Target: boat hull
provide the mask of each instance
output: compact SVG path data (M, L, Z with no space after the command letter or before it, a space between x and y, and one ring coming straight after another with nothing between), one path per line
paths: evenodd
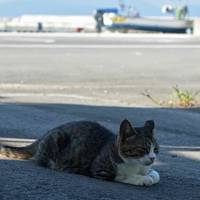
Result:
M188 29L192 30L193 25L191 20L185 20L165 19L160 19L142 18L122 18L119 20L118 18L117 20L113 19L111 24L105 24L105 27L109 29L116 30L133 30L150 31L154 32L173 33L186 33Z

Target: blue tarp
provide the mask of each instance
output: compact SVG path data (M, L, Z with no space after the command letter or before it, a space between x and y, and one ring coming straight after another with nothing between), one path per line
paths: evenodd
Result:
M96 12L104 14L105 13L114 13L118 14L118 12L119 12L117 8L99 8L101 9L96 9Z

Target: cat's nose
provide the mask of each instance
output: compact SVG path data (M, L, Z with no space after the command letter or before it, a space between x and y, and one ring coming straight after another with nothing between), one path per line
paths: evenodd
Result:
M149 156L150 161L153 163L154 162L156 157L155 153L150 153Z
M153 163L155 159L155 157L150 157L151 162Z

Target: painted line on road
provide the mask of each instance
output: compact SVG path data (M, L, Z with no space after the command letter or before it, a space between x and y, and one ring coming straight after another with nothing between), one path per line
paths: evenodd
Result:
M33 42L37 44L40 43L47 43L47 44L51 43L55 43L57 41L54 39L43 38L27 37L22 37L18 38L4 38L0 40L7 41L4 43L9 42L14 42L12 43L17 42L28 42L33 43ZM28 43L27 45L29 45Z
M90 101L99 101L107 103L120 103L120 101L118 100L106 100L103 98L97 97L85 96L73 94L64 94L48 93L2 93L1 92L0 97L5 98L12 98L19 97L17 98L28 97L41 97L45 97L64 98L69 98L81 100Z
M52 93L1 93L0 96L3 97L57 97L72 98L84 100L93 100L96 98L92 97L79 95L73 94L62 94L58 93L60 94Z
M9 138L5 137L7 138L3 137L0 137L0 141L3 142L20 142L25 143L34 142L35 140L36 139L31 139L17 138Z
M144 44L146 45L140 44L142 45L114 45L116 44L109 45L111 44L105 45L56 45L30 44L23 45L15 44L0 44L0 48L4 48L31 49L37 48L44 49L200 49L200 45L189 45L191 44L185 45L179 45L181 44L175 45L168 44L160 45L151 45L153 44L148 45Z
M163 148L170 149L183 149L196 150L200 150L200 146L179 146L165 145L159 145Z

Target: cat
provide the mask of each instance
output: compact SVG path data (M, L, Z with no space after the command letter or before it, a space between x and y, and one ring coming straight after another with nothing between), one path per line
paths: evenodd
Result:
M134 128L129 121L126 119L121 122L118 135L117 135L98 123L90 121L76 121L67 123L50 130L41 138L29 145L24 147L0 146L0 154L9 157L20 159L32 159L37 165L61 171L66 171L70 173L75 173L92 177L99 179L113 181L142 186L149 186L159 182L160 178L159 173L151 168L154 161L159 150L159 146L154 137L154 121L150 120L146 121L143 127Z

